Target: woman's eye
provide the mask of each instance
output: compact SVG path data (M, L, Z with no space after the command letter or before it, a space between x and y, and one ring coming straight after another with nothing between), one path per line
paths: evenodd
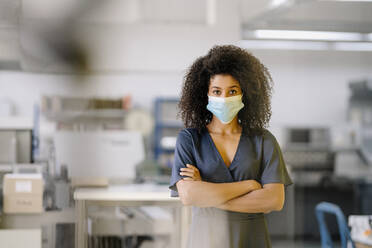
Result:
M216 95L219 95L220 93L220 91L218 90L216 90L212 92Z
M236 94L237 91L236 90L232 90L231 89L230 94Z

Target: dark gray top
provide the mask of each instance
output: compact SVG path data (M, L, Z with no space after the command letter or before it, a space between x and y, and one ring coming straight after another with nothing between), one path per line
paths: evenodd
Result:
M271 132L265 129L264 134L259 136L249 136L243 129L235 155L229 167L227 167L216 147L207 129L205 127L200 134L195 128L185 128L179 132L176 143L174 161L170 183L171 197L177 197L178 195L176 184L183 176L179 176L180 168L185 167L187 163L196 166L199 170L203 181L218 183L233 182L251 179L258 181L263 185L269 183L282 183L286 186L293 184L288 174L279 144ZM221 210L216 208L201 208L193 206L192 211L193 217L192 222L201 222L197 225L190 225L194 228L205 228L200 220L205 216L213 216L214 220L216 216L228 216L227 219L230 225L226 230L232 231L231 221L243 221L245 226L240 225L234 227L234 234L230 234L230 247L247 247L239 244L246 244L256 245L253 247L270 247L270 241L268 237L266 224L263 214L252 214ZM202 242L198 240L191 245L193 239L192 236L201 234L195 230L190 230L189 241L189 246L195 246ZM255 230L255 236L246 235L246 231L241 231L244 230ZM209 239L208 244L203 244L204 247L214 247ZM250 221L248 220L263 219L258 224L257 220ZM203 223L211 223L209 220ZM205 239L206 234L201 237ZM255 226L252 227L253 222Z

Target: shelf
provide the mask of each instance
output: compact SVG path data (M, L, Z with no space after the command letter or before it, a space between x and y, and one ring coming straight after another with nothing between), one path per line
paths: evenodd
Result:
M32 118L18 117L1 117L0 120L0 130L29 130L33 129L33 125Z
M174 153L175 147L168 146L164 146L163 141L164 136L176 136L177 129L180 130L184 127L183 122L177 119L176 120L177 114L177 105L180 99L176 97L161 97L155 99L154 105L155 109L154 108L155 120L155 131L154 135L155 141L154 148L155 160L159 159L160 155L165 153L168 154ZM170 144L175 145L175 141L168 144Z
M115 109L96 109L98 110L68 111L53 112L51 111L43 112L44 116L48 119L54 121L72 121L78 119L92 119L103 118L101 119L110 118L124 118L125 116L128 112L127 110Z
M156 123L156 127L161 128L183 128L183 123L179 121L161 121Z
M161 148L163 147L159 148L159 150L165 153L173 153L175 150L175 148Z
M174 102L179 102L180 100L180 98L174 97L158 97L157 99L156 97L155 103L160 103L167 102L165 103L171 102L176 103Z
M0 164L0 172L9 172L9 173L13 172L13 166L8 164Z
M85 98L74 97L56 96L43 96L41 104L41 111L44 116L48 119L52 121L69 122L78 120L83 119L89 119L120 118L120 119L124 118L128 111L130 110L122 109L122 100L118 99L107 99Z

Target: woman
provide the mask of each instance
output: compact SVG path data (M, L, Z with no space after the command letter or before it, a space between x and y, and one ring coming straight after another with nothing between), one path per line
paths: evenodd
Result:
M193 63L186 75L179 104L180 114L186 128L180 131L177 138L174 163L170 185L171 196L179 196L183 204L192 206L192 219L188 239L188 247L220 248L250 247L255 248L272 247L267 229L264 213L281 210L284 203L284 186L292 184L285 165L280 148L274 136L265 128L271 116L270 98L271 94L271 78L269 72L258 59L243 49L228 44L228 46L214 46L206 56L200 57Z

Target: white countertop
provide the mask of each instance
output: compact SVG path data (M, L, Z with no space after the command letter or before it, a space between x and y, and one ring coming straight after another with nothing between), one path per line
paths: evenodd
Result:
M74 200L106 201L171 201L175 202L180 201L178 197L170 197L170 191L167 185L145 184L127 184L125 185L112 185L107 187L99 188L79 188L75 190L74 195Z

